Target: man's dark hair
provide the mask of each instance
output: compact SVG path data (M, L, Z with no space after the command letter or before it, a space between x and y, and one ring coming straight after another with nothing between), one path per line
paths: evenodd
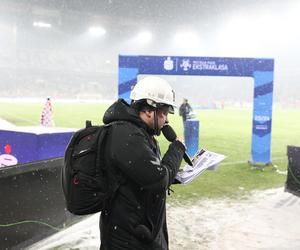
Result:
M146 99L141 99L143 100L134 101L131 103L131 107L135 109L138 112L148 111L152 111L156 109L156 108L148 104Z

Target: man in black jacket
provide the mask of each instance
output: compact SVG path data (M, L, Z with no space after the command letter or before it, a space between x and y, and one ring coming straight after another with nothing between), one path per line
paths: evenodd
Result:
M101 250L127 249L132 250L168 250L168 236L166 220L166 192L172 183L179 169L186 148L179 139L171 143L165 155L161 158L159 146L154 136L160 134L161 129L168 121L168 113L174 113L174 105L175 97L174 92L166 81L158 77L150 76L143 79L137 83L131 93L132 104L128 105L125 101L120 99L107 109L102 120L106 124L116 121L122 121L111 126L106 142L105 153L110 183L120 183L107 209L101 213L100 225L101 239Z
M187 119L189 114L193 111L189 103L188 104L188 100L185 98L184 97L183 102L180 106L179 109L179 115L182 116L183 122L184 123Z

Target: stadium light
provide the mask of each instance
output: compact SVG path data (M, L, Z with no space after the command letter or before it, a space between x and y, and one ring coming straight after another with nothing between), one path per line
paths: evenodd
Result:
M50 28L53 26L49 23L41 22L33 22L33 26L35 27L46 28Z
M175 34L173 38L173 43L172 45L173 49L181 52L187 54L193 54L202 53L203 51L203 42L201 42L199 37L197 33L192 31L183 31L175 33Z
M177 32L174 37L174 40L176 44L184 44L182 45L190 44L194 44L199 42L199 38L197 34L193 32Z
M106 34L106 30L102 27L98 26L93 26L89 28L89 33L94 36L98 36L96 37L102 36Z
M243 55L254 56L256 51L258 52L259 45L261 37L257 35L260 28L256 26L256 21L252 21L252 19L248 16L236 15L223 24L223 27L220 27L217 37L217 41L223 41L219 45L220 49L220 53L230 54L234 56L239 56Z
M148 31L143 31L139 33L136 38L137 42L144 43L146 43L152 40L152 33Z

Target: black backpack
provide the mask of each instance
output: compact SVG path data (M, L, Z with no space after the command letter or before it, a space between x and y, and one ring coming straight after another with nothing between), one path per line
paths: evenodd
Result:
M62 185L67 209L72 213L78 215L84 215L102 211L106 206L117 187L116 185L108 185L107 170L104 161L104 144L109 127L112 123L107 125L93 126L90 121L86 121L86 127L74 133L67 147L64 158L64 165L62 171ZM108 187L114 186L114 190Z

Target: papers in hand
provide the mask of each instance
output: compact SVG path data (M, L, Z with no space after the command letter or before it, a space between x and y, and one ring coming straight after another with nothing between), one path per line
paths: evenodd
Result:
M190 182L206 170L206 169L211 170L215 170L220 162L224 159L225 159L225 156L221 154L216 153L203 149L201 149L196 153L192 160L193 164L193 166L185 165L183 169L178 172L175 178L175 181L181 183L186 184Z

